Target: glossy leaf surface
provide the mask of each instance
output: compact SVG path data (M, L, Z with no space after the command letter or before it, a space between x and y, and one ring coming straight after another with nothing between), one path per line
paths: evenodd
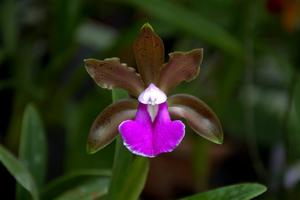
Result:
M103 196L107 193L109 183L109 179L107 178L99 178L97 179L88 181L77 187L71 189L65 192L60 196L54 199L57 200L69 200L67 199L74 200L88 200L97 199Z
M223 133L221 125L219 120L216 115L204 102L197 98L190 95L181 94L177 95L170 96L168 101L169 105L169 111L172 117L177 118L184 118L192 129L198 134L203 137L215 143L220 144L223 142Z
M0 146L0 160L1 162L15 179L21 185L31 194L33 200L39 200L37 187L32 176L26 167L20 161L15 158L13 154L12 154L1 145Z
M254 183L243 183L245 184L240 184L228 186L216 189L206 192L197 194L189 197L183 198L180 200L249 200L254 198L258 196L266 191L266 187L260 184Z
M79 170L68 173L55 179L48 184L43 189L41 192L41 198L45 200L51 200L61 195L65 192L77 187L85 182L94 178L104 177L107 178L111 176L111 171L107 170L99 169L86 169L84 170Z
M19 153L19 158L25 165L29 170L38 186L39 188L43 185L46 173L47 159L47 143L44 128L42 122L36 109L33 105L28 105L25 110L23 119L20 144ZM17 199L25 200L27 193L22 187L18 186L17 189Z

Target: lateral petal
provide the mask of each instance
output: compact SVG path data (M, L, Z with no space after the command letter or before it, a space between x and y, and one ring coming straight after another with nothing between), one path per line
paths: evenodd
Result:
M164 61L164 45L161 39L154 31L150 24L147 23L141 28L141 32L136 40L133 45L133 49L138 71L147 87L151 83L156 84L158 80L160 71Z
M91 59L84 59L86 69L89 74L100 87L109 89L116 88L121 88L126 90L132 95L136 97L144 90L144 84L139 75L136 73L134 68L127 67L126 64L120 62L119 58L112 58L103 60Z
M168 63L166 63L161 71L158 86L160 89L167 93L169 90L175 87L183 81L190 81L197 77L199 73L200 69L200 65L202 61L203 55L203 49L194 49L194 50L187 52L174 52L169 54L169 59Z
M94 122L90 130L87 143L87 149L88 153L94 153L101 149L107 145L112 142L113 139L117 136L118 132L118 127L121 122L125 120L134 118L136 111L137 105L137 101L130 99L124 99L126 100L121 100L114 103L105 108L98 116Z
M214 112L204 102L197 98L190 95L180 94L178 95L174 95L168 98L169 107L169 111L172 117L177 118L184 118L192 129L198 134L203 137L215 143L220 144L223 142L223 133L220 121Z

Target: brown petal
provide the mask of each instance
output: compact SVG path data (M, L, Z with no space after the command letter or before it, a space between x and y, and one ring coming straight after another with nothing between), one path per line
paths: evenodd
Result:
M203 55L203 49L194 49L194 50L187 52L174 52L169 54L169 62L165 64L160 74L159 85L158 83L159 88L166 92L175 87L181 82L184 81L190 81L197 77L199 73L200 69L200 65L202 61Z
M88 153L94 153L112 142L113 139L117 136L118 132L118 127L121 122L125 120L134 118L136 112L137 106L137 101L130 99L124 99L126 100L121 100L114 103L110 105L100 113L94 122L92 126L88 137L87 148Z
M117 58L111 58L103 60L91 59L86 59L84 60L87 71L94 80L100 87L109 89L116 88L121 88L126 90L132 95L136 97L144 90L144 85L140 77L133 68L127 67L126 64L120 63L120 60Z
M150 24L146 23L141 29L141 31L133 46L133 50L138 70L147 87L151 83L157 83L159 76L160 70L164 61L164 46L162 41L158 35L154 31Z
M185 118L190 127L197 133L203 137L215 143L220 144L223 142L223 133L221 125L219 120L215 113L201 100L193 96L189 95L180 94L176 95L170 97L168 101L169 105L169 111L172 117L177 118Z

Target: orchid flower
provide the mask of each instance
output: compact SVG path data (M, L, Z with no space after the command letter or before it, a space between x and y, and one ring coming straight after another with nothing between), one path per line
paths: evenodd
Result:
M120 131L124 145L134 154L147 157L154 157L162 153L173 151L181 142L185 134L185 124L178 119L184 118L187 123L196 133L209 140L218 144L222 143L223 137L222 129L219 120L214 112L202 101L193 96L185 94L179 94L167 97L167 93L176 86L183 81L190 81L195 78L199 73L203 53L203 49L197 49L187 52L174 52L169 54L169 61L164 64L164 46L162 41L159 36L155 33L152 27L147 23L141 29L141 31L133 46L133 49L137 67L137 72L132 68L123 63L117 58L111 58L103 60L89 59L85 60L86 69L89 74L100 87L109 89L116 88L120 88L125 90L130 94L130 98L117 101L110 105L100 113L92 125L88 139L87 149L89 153L94 153L112 142Z

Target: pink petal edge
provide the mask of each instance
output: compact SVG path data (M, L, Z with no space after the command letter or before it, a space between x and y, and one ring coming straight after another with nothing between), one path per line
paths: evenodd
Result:
M119 131L123 139L124 145L134 154L146 157L154 157L162 153L171 152L179 145L183 138L185 134L185 125L179 120L171 121L169 114L168 109L167 103L158 104L159 108L155 119L152 123L151 118L147 110L147 105L145 104L139 103L138 109L134 120L127 120L122 122L119 126Z

